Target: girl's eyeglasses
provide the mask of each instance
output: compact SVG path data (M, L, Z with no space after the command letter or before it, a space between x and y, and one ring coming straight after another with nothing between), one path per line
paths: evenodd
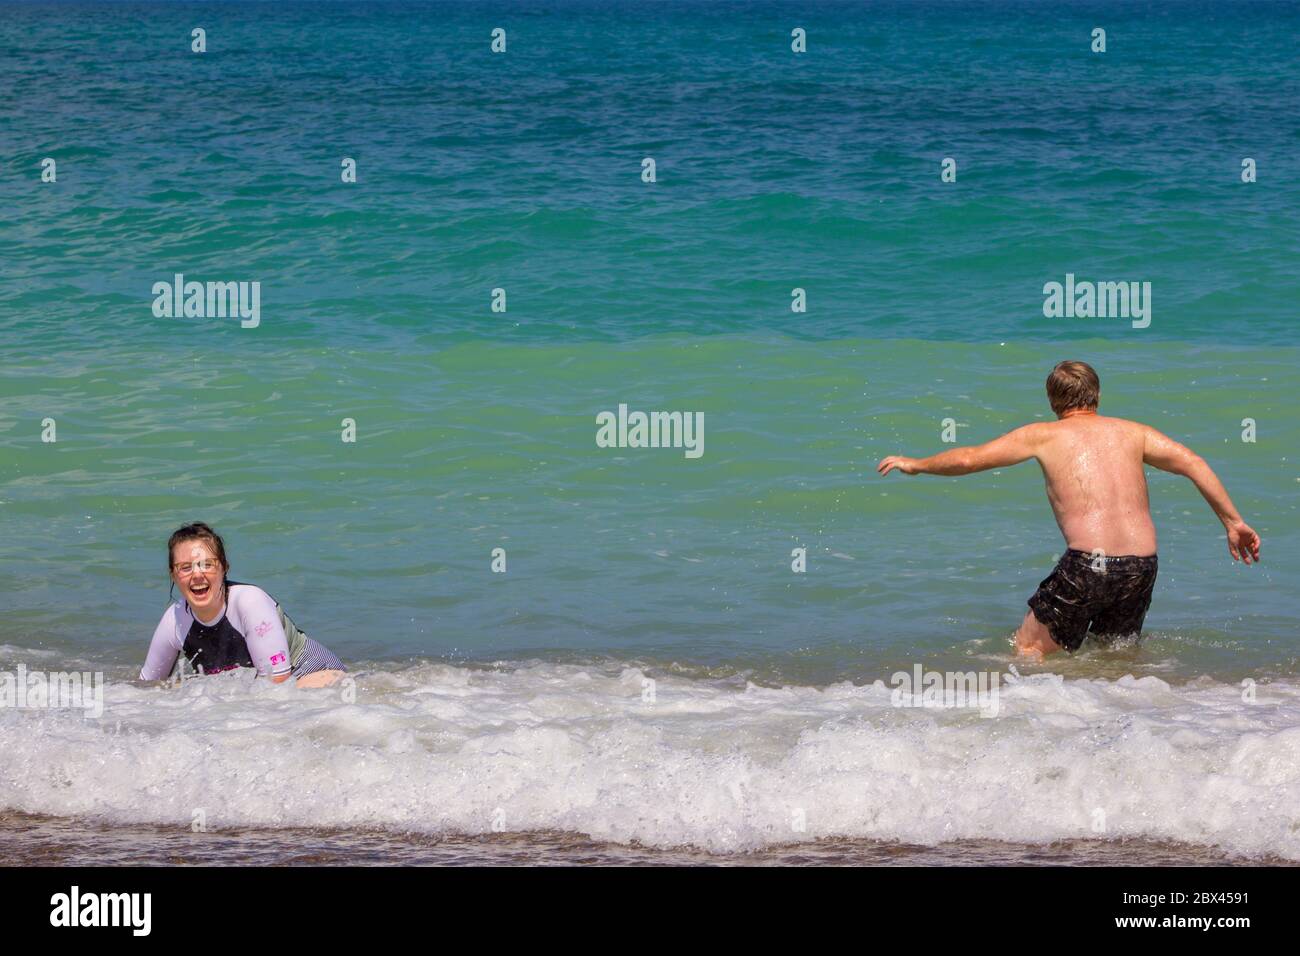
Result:
M178 576L184 578L191 576L194 572L204 573L208 573L219 567L219 562L211 559L205 559L200 561L175 564L172 567Z

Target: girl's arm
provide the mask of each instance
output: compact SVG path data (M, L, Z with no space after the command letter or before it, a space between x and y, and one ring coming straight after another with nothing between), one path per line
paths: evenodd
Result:
M250 655L259 674L269 675L274 682L281 683L289 678L292 665L288 643L275 601L263 590L253 585L239 585L232 588L228 613L232 613L234 623L244 636Z
M152 637L146 661L138 677L142 680L165 680L170 674L182 648L178 638L175 617L176 606L168 606Z

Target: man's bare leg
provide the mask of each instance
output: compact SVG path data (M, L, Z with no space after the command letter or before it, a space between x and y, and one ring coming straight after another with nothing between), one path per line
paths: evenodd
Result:
M1016 634L1017 655L1035 660L1041 660L1045 655L1061 650L1061 646L1054 641L1047 627L1038 620L1030 609Z

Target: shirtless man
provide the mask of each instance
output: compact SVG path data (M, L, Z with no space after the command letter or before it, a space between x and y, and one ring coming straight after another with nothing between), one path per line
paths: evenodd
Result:
M1019 655L1038 658L1063 648L1075 652L1089 631L1100 638L1139 634L1151 599L1157 571L1156 534L1150 513L1143 463L1190 479L1224 524L1230 556L1249 565L1260 560L1260 536L1242 520L1217 476L1200 456L1148 425L1097 414L1101 387L1096 372L1084 362L1059 362L1047 379L1047 395L1058 421L1027 424L981 446L956 448L927 458L885 457L877 467L882 476L896 468L906 474L963 475L1037 459L1044 473L1048 498L1068 549L1050 576L1041 582L1015 638Z

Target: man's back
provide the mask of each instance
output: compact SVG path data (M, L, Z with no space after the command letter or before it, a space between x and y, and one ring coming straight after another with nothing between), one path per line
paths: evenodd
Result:
M1034 431L1034 457L1039 461L1045 476L1049 501L1068 547L1089 553L1099 551L1109 556L1156 554L1156 531L1150 516L1144 461L1147 427L1136 422L1086 412L1031 426Z
M1151 427L1128 420L1097 415L1101 382L1090 365L1070 360L1055 366L1046 383L1048 399L1059 420L1025 425L979 446L956 448L921 459L892 455L882 459L876 469L883 476L896 469L906 474L965 475L1036 459L1044 471L1049 500L1068 546L1055 569L1027 602L1030 608L1015 636L1018 653L1039 656L1063 648L1076 651L1089 632L1101 637L1140 634L1157 575L1156 534L1150 515L1144 464L1190 479L1224 525L1231 558L1249 563L1260 561L1260 536L1242 520L1212 468L1194 452Z

